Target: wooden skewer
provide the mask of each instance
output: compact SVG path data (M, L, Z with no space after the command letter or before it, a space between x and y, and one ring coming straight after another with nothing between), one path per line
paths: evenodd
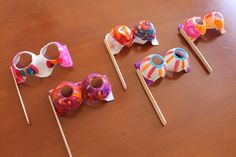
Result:
M154 108L159 117L159 118L162 123L164 127L167 123L164 116L163 115L156 101L151 92L144 79L142 75L140 70L138 69L136 69L136 72L143 87L146 93Z
M119 78L124 89L125 91L127 88L127 86L124 79L119 67L113 54L112 55L112 51L109 45L106 40L105 38L104 41L105 44L111 59L115 68Z
M60 122L57 114L53 105L53 103L50 96L48 94L49 101L54 114L56 120L60 131L65 145L68 153L69 157L72 157L72 154L66 138Z
M180 29L180 31L181 35L182 35L191 47L193 50L197 55L207 69L210 74L212 71L212 69L204 57L200 51L193 42L188 36L184 30L182 29Z
M28 116L27 111L26 111L24 103L19 89L18 85L16 81L16 79L14 75L12 67L10 66L11 73L14 81L14 85L15 84L19 99L20 99L21 104L26 120L28 125L30 125L31 124L29 119Z

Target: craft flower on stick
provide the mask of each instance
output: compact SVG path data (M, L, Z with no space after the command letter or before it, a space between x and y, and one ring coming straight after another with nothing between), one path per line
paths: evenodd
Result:
M153 46L158 45L159 45L159 43L156 37L156 30L154 26L150 21L143 20L139 22L139 24L132 29L134 39L133 40L134 43L145 44L147 42L151 42Z
M189 58L187 53L184 49L180 48L174 48L169 50L168 50L164 58L160 55L156 54L152 54L145 57L141 62L137 62L135 65L137 75L147 95L153 106L163 125L165 126L167 123L157 103L150 90L148 86L152 85L155 82L160 78L164 78L166 74L167 71L174 72L179 72L184 70L188 73L191 69L189 63Z
M224 18L222 14L218 12L214 11L215 12L211 12L205 15L203 18L195 16L187 20L182 24L179 25L178 29L180 33L185 39L197 55L204 65L210 74L212 71L212 69L200 51L196 46L194 43L194 41L198 39L201 36L205 35L207 29L215 29L219 30L222 34L225 33L224 24Z
M24 51L20 52L14 57L12 62L12 66L10 67L14 81L18 94L28 125L30 122L24 104L18 85L19 84L24 83L26 80L27 76L33 75L37 77L43 78L47 77L51 75L55 66L58 64L63 67L69 67L73 66L73 63L71 57L67 48L66 45L63 45L58 42L50 42L41 49L39 55L37 55L29 51ZM52 45L53 45L57 47L59 52L59 57L54 59L50 59L46 57L46 54L47 48ZM23 68L19 68L17 65L19 62L22 55L30 55L31 57L31 63L27 66Z

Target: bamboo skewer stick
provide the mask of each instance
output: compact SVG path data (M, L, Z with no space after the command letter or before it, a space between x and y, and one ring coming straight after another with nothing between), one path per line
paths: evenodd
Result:
M180 32L181 34L185 39L191 47L193 50L197 55L208 71L210 74L212 71L212 69L204 57L200 51L193 42L188 36L184 30L182 29L180 29Z
M18 96L20 100L21 105L26 119L28 125L30 125L31 124L29 119L28 116L24 103L19 89L18 85L16 81L16 79L14 75L12 67L10 67L11 72L14 82L18 95Z
M154 108L159 117L160 120L164 127L167 123L164 116L163 115L156 101L151 92L144 79L139 69L136 69L136 72L143 87L146 93Z
M48 94L49 101L54 114L56 120L60 131L62 137L68 153L69 157L72 157L72 154L68 143L63 130L57 114L53 105L53 103L50 96Z
M109 54L114 66L118 76L125 91L127 88L127 86L122 74L119 67L113 54L112 55L112 51L109 45L106 40L105 38L104 41L104 42L108 51Z

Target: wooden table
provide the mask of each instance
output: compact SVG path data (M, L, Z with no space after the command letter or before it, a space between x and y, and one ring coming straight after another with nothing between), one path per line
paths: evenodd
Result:
M88 73L95 72L106 74L112 84L115 101L95 108L84 106L72 117L59 117L65 132L73 154L76 157L215 157L236 157L236 43L236 17L236 0L203 0L199 1L179 0L174 1L160 0L150 0L144 1L138 0L122 1L118 0L102 1L83 0L63 1L42 0L20 1L2 1L0 7L0 37L1 85L0 96L1 100L0 121L0 157L66 157L67 153L48 101L48 90L54 88L59 83L65 80L76 82L82 80ZM58 41L68 46L74 62L74 68L69 70L58 66L49 78L41 79L33 77L28 78L26 83L19 86L32 123L31 127L27 126L9 68L12 59L17 52L24 50L28 50L38 54L41 47L51 41ZM156 53L163 55L169 49L174 47L182 47L189 52L192 70L190 73L165 78L156 86L150 88L165 116L168 123L166 127L162 126L135 73L134 63L149 54ZM151 20L157 28L160 45L154 48L149 44L142 46L136 44L130 48L125 48L116 58L129 88L124 92L118 78L103 41L105 34L118 24L124 24L132 27L143 19ZM227 33L221 36L217 31L210 31L196 43L198 47L206 58L213 69L213 73L209 75L181 35L178 34L177 28L180 23L194 15L202 16L213 10L221 11L225 18L225 26Z

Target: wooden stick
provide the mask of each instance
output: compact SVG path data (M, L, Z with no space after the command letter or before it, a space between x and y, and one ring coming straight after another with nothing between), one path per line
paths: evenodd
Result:
M138 69L136 69L136 72L143 87L146 93L154 108L159 117L159 118L162 123L164 127L167 123L164 116L163 115L156 101L151 92L144 79L142 75L140 70Z
M52 101L50 96L48 94L48 98L52 109L56 120L60 131L65 145L68 153L69 157L72 157L72 154L66 138L60 122L58 116L56 112Z
M112 55L112 51L109 45L106 40L105 38L104 41L105 44L111 59L115 68L119 78L124 89L125 91L127 88L127 86L124 79L119 67L113 54Z
M197 55L204 65L210 74L212 71L212 69L202 54L193 42L188 36L184 30L182 29L180 29L180 31L181 35L182 35L191 47L193 50Z
M14 82L18 95L18 96L20 100L23 111L28 125L30 125L31 124L29 119L28 116L27 111L26 111L24 103L19 89L18 85L16 81L16 79L14 75L12 67L10 66L11 73L13 78Z

